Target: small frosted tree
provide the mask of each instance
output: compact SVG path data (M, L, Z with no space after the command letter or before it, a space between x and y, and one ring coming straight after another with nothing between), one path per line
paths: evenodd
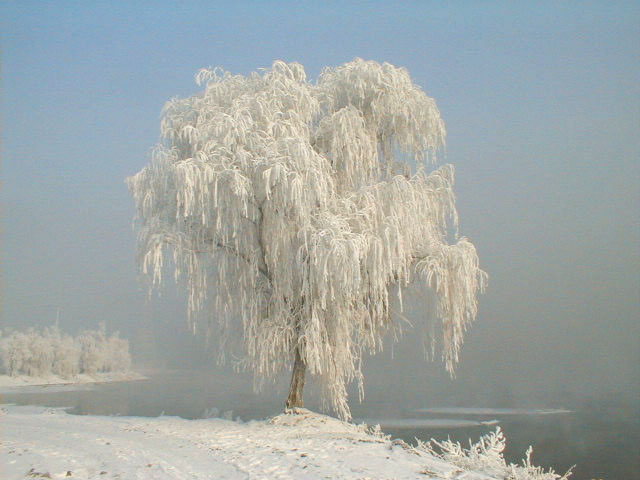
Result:
M456 227L457 217L452 187L454 170L449 164L428 172L428 167L444 143L445 129L434 100L413 83L406 69L359 59L342 66L324 69L316 83L309 82L301 64L277 61L268 69L242 77L217 69L202 69L195 78L205 89L196 96L168 101L164 111L161 143L154 149L150 164L127 180L136 203L139 228L139 263L154 285L162 283L164 263L172 263L176 279L184 279L188 292L188 307L195 332L201 310L219 323L222 344L236 330L242 334L244 364L261 380L293 365L287 407L302 407L306 371L317 377L323 388L323 398L343 418L349 418L346 385L356 380L362 393L362 353L380 350L384 334L395 327L390 305L392 293L415 281L434 291L442 328L443 359L448 370L453 373L465 329L477 314L476 297L485 280L473 245L463 237L448 245L447 227Z

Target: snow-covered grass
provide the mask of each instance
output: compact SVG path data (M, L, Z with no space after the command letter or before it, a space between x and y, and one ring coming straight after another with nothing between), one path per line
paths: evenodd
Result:
M501 454L503 439L499 432L468 452L446 444L409 446L400 440L393 441L375 428L352 424L302 409L267 420L244 423L220 419L188 420L175 417L107 417L70 415L61 410L38 407L3 406L1 413L2 439L0 454L3 478L10 480L33 478L120 479L252 479L450 479L485 480L489 479L554 480L562 478L525 465L518 470L504 464ZM509 476L513 470L519 476Z
M433 455L443 460L451 463L459 467L466 472L478 472L487 474L494 478L509 480L566 480L571 474L571 469L563 475L556 474L553 470L546 472L543 468L532 465L531 461L532 447L527 450L526 455L521 464L507 464L504 458L503 453L507 442L501 430L498 426L495 432L482 436L477 443L470 444L468 449L463 448L459 442L453 442L449 440L440 442L433 440L427 443L418 440L417 451Z
M105 328L102 324L98 330L85 330L75 337L61 333L57 326L48 327L41 330L31 328L25 332L15 331L1 332L5 334L0 336L0 372L12 377L29 377L38 378L37 383L66 383L71 379L78 379L80 374L88 376L104 373L127 373L131 364L128 341L120 338L117 333L107 336ZM65 382L55 381L62 378ZM17 384L25 383L18 380ZM51 379L45 382L41 379Z

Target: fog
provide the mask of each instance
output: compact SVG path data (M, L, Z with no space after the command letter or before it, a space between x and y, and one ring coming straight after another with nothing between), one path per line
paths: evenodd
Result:
M216 367L214 343L189 334L182 292L170 283L149 301L136 269L132 200L123 181L148 163L150 149L158 139L161 108L170 97L197 93L193 76L199 68L212 65L245 74L279 59L302 62L313 79L325 65L339 65L357 56L407 67L415 82L437 101L449 133L443 161L454 163L461 233L472 239L490 279L476 322L467 334L455 380L448 377L440 361L424 362L420 336L407 329L402 340L365 364L365 400L403 408L434 405L559 407L616 399L632 405L640 392L640 304L640 161L639 5L634 2L541 4L521 7L490 3L452 7L416 3L403 6L280 4L276 7L241 2L233 6L173 3L100 6L77 3L3 3L2 8L2 312L1 329L58 324L68 333L103 323L130 340L135 362L146 367L204 369L235 376L231 367ZM416 322L426 314L420 298L409 300L405 316Z

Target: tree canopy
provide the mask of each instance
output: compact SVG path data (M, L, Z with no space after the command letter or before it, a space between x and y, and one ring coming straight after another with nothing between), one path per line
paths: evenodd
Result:
M142 271L156 284L162 283L165 263L171 263L177 278L186 281L189 312L203 311L219 325L222 343L236 330L243 340L244 363L259 379L272 376L296 360L321 381L324 399L343 418L350 417L346 386L356 379L362 392L361 360L364 352L381 349L384 334L395 325L390 305L393 288L419 282L435 293L442 334L442 355L447 369L453 373L465 329L476 316L478 291L482 289L486 278L472 243L457 234L457 216L453 191L454 169L449 164L428 171L445 142L445 128L434 100L413 83L406 69L359 59L338 67L324 69L315 83L308 81L302 64L275 61L271 68L242 77L217 68L200 70L195 79L205 90L189 98L169 100L164 109L161 143L154 149L150 164L127 180L136 202L139 231L139 259ZM190 315L196 329L198 316Z

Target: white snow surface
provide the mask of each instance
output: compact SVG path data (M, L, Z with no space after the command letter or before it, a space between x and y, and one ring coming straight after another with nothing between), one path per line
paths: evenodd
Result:
M36 388L47 388L47 391L53 391L53 386L57 386L64 387L65 390L72 389L83 389L88 388L88 384L143 380L147 378L138 373L129 371L130 372L109 372L89 374L80 374L69 377L63 377L56 375L37 376L21 375L16 376L0 375L0 393L16 392L25 393L31 389Z
M69 415L60 409L3 405L0 414L0 477L9 480L41 478L102 479L322 479L396 479L461 478L475 480L495 478L483 474L466 471L426 453L417 451L400 441L392 441L362 425L358 426L301 409L295 414L283 414L266 421L242 423L219 419L189 420L176 417L110 417Z

